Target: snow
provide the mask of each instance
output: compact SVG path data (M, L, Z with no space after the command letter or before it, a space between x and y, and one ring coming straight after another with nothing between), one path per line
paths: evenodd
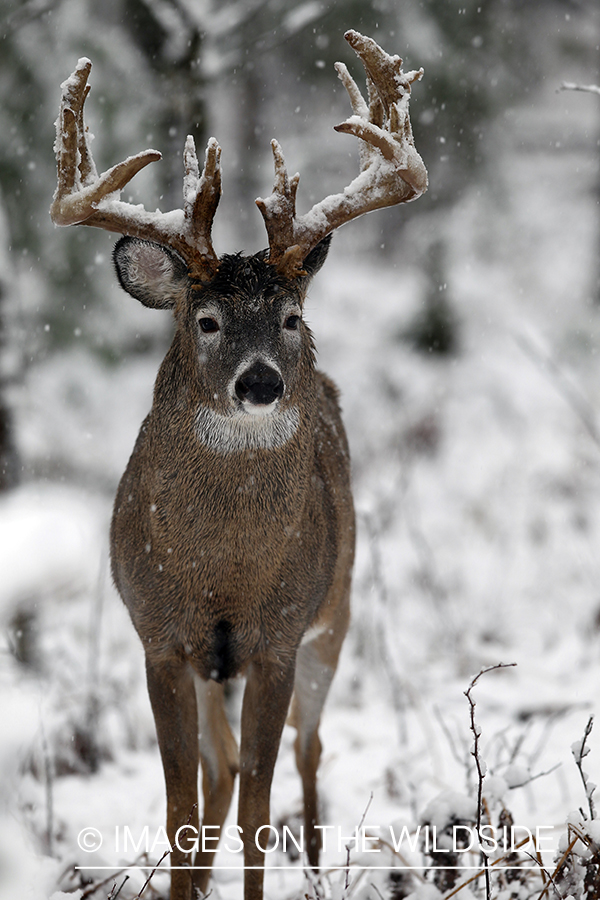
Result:
M477 804L473 797L469 797L453 791L444 791L436 796L427 806L422 814L423 821L430 824L441 832L455 820L463 819L472 822L476 816Z
M320 3L315 0L307 0L309 1L301 4L283 18L282 22L282 26L288 34L292 34L300 30L322 15L322 8Z
M551 826L552 847L568 847L567 822L598 842L598 822L581 817L588 802L573 757L600 695L599 614L600 462L597 429L600 400L600 324L589 294L595 271L595 147L582 139L590 123L582 106L556 150L539 138L537 146L520 146L529 110L511 112L501 160L488 188L468 192L445 226L450 249L448 291L461 324L459 355L450 360L419 356L398 337L418 307L422 278L413 263L430 228L412 205L394 266L344 255L341 235L313 286L306 312L316 337L321 365L340 385L352 451L359 530L351 628L323 720L320 780L324 823L339 829L325 857L326 866L345 866L345 844L363 818L383 835L399 824L414 832L419 823L473 818L477 784L465 689L481 668L506 660L518 667L486 674L473 689L481 753L489 770L483 785L495 821L503 802L519 827ZM4 651L0 656L0 838L2 874L0 898L77 896L80 885L70 866L118 867L133 858L114 845L116 827L155 837L165 822L162 774L145 686L142 649L108 575L106 544L112 494L149 403L159 357L131 359L109 370L82 348L31 368L16 410L17 437L28 466L47 476L23 485L0 501L0 610ZM293 730L286 727L272 789L272 823L298 823L302 798L293 758ZM268 859L267 898L297 895L307 887L298 865L278 852ZM12 653L17 613L31 616L38 667L19 664ZM240 868L215 870L215 897L240 897ZM356 882L355 897L365 900L387 890L386 871L374 871ZM594 730L586 741L586 769L595 783L600 775L600 743ZM78 848L77 837L90 826L99 830L104 846L93 854ZM94 772L84 742L91 716L99 767ZM341 898L344 872L330 871L324 891ZM352 864L398 864L351 848ZM429 881L410 894L421 900L441 896ZM239 856L222 850L217 865L240 867ZM136 314L115 307L114 328ZM141 887L143 876L134 872L129 896ZM591 852L582 839L576 847L583 858ZM158 874L152 883L164 889L167 877ZM239 710L239 684L231 703ZM235 823L235 797L227 824Z
M4 574L0 588L0 621L6 626L7 619L16 608L41 595L56 596L65 591L91 591L98 572L90 573L90 561L102 540L101 524L98 520L98 509L77 492L38 484L28 485L17 493L8 494L0 498L0 568ZM22 565L15 566L15 560L23 560Z

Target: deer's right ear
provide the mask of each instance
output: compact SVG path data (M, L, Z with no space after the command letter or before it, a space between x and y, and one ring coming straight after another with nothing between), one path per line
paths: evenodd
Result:
M303 268L310 280L314 277L324 264L326 260L333 235L330 233L324 238L312 249L303 262Z
M171 249L157 243L132 237L126 236L120 239L114 249L113 258L118 279L124 290L147 307L158 309L172 309L185 286L188 271L187 266L183 259Z

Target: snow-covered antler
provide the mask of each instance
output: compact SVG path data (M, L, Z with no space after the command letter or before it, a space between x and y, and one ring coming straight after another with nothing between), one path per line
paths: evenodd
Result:
M296 217L295 204L299 175L288 178L281 148L276 141L272 141L275 169L275 182L272 196L256 201L265 221L269 240L269 261L287 275L298 274L307 255L325 236L343 224L367 212L416 199L427 189L427 171L415 147L409 115L410 86L422 77L423 69L403 73L401 57L389 55L372 39L350 30L344 36L360 58L366 71L369 101L368 105L344 64L336 63L336 70L348 93L354 113L347 121L335 127L335 131L356 135L360 140L360 173L342 193L329 196L318 203L305 215Z
M120 201L120 193L137 172L150 163L161 159L161 154L154 150L146 150L127 159L98 176L90 148L90 134L84 122L83 109L90 88L88 81L92 63L82 57L71 76L61 85L62 95L55 148L57 160L58 182L50 212L53 222L58 225L86 224L122 234L149 239L171 246L183 257L198 278L211 277L218 264L218 258L212 246L211 228L221 191L220 162L220 147L214 138L209 139L204 168L201 176L193 138L188 136L184 151L184 208L166 213L146 211L143 207Z

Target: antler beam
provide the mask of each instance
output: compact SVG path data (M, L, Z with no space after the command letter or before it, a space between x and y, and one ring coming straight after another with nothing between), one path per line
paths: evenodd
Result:
M298 275L302 270L302 263L311 249L333 230L367 212L417 199L427 188L427 170L415 147L409 115L410 86L422 77L423 69L403 73L401 57L388 55L374 40L351 30L344 36L362 61L367 77L368 105L344 64L336 63L336 70L348 93L354 114L343 123L334 127L336 131L355 135L360 141L360 173L341 193L329 196L318 203L305 215L297 217L295 207L299 174L289 179L280 145L272 140L275 169L274 189L270 197L256 201L265 221L269 242L269 261L286 275Z
M208 141L204 168L201 175L193 138L188 136L184 151L184 198L183 209L167 212L147 212L143 207L120 201L120 193L137 173L148 164L161 159L161 153L150 149L124 160L99 176L94 163L90 146L91 136L84 122L84 104L90 90L88 82L92 63L82 57L71 76L61 85L62 95L55 148L57 162L58 182L50 212L53 223L63 226L77 224L91 225L106 230L167 244L180 253L198 278L210 278L218 266L218 258L212 246L211 233L212 224L221 193L220 148L214 137Z

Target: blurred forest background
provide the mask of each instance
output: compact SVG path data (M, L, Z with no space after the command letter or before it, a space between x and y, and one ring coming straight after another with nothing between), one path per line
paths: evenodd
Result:
M200 154L212 134L222 146L223 194L213 233L216 252L257 251L267 242L254 200L271 192L271 137L280 140L290 172L300 171L299 211L348 184L357 171L356 143L331 129L351 112L332 63L344 60L361 86L364 76L342 33L356 28L425 73L410 102L415 141L431 175L429 192L415 204L376 213L340 231L306 308L324 368L340 386L353 459L359 526L353 629L324 724L328 782L323 791L331 820L357 824L371 789L375 821L400 814L413 825L433 793L464 778L456 761L469 741L462 689L481 666L515 659L520 667L495 679L483 698L495 774L520 760L526 771L552 768L581 732L600 692L600 353L600 95L560 89L563 82L600 85L600 4L593 0L168 0L0 0L0 771L0 897L42 897L79 886L72 865L83 860L74 840L83 825L132 821L162 823L162 780L144 683L141 649L109 582L106 539L112 497L151 397L153 378L170 339L170 316L139 307L117 287L110 260L114 237L90 228L55 229L48 214L56 179L53 147L61 84L85 55L94 63L86 112L99 171L149 146L164 156L137 176L123 198L164 210L181 206L183 144L192 133ZM522 802L522 813L557 825L582 802L568 776L554 775ZM289 739L282 752L283 787L273 789L276 815L289 815L289 783L297 796ZM379 895L402 897L381 880Z
M148 208L180 206L183 141L190 132L201 149L213 133L224 147L224 194L216 225L218 251L259 250L265 239L253 199L268 192L271 182L270 138L276 135L287 151L290 171L301 171L301 199L307 206L353 178L356 148L331 130L348 115L348 100L331 67L340 58L356 71L356 61L341 36L349 25L375 37L391 52L401 52L407 68L425 66L426 77L414 93L413 120L417 144L430 170L430 193L415 207L384 212L335 242L381 266L409 264L424 276L420 299L428 315L416 339L441 351L454 349L453 310L439 286L447 284L448 233L453 207L476 188L487 195L489 217L503 201L497 161L510 142L508 113L545 88L552 92L564 77L592 80L597 71L600 10L594 2L494 0L484 2L356 0L291 3L286 0L241 0L216 4L203 0L29 0L2 0L0 7L0 116L0 228L3 337L2 479L5 486L36 476L103 481L103 473L59 443L48 444L49 433L23 421L28 401L22 396L31 370L50 358L76 353L107 367L118 365L125 355L144 354L168 339L153 317L138 318L118 294L108 260L112 239L91 229L56 230L46 212L54 189L53 128L61 83L83 54L93 59L92 94L86 108L100 171L147 145L161 150L164 161L141 174L132 188ZM590 119L600 115L596 98L568 98L561 106L590 107ZM522 150L538 138L534 121L516 137ZM597 146L597 132L587 135L591 154ZM591 297L599 291L596 282L587 285Z
M459 340L446 287L452 210L469 194L485 192L489 217L504 200L497 160L510 149L525 149L540 136L534 122L523 123L515 136L509 114L545 88L552 93L564 78L592 80L598 68L600 13L595 3L575 0L528 3L515 0L460 3L453 0L376 0L289 2L285 0L243 0L214 4L206 0L49 0L1 0L0 5L0 216L4 388L0 430L3 485L42 476L105 483L104 474L57 437L50 446L46 423L26 423L28 401L23 395L32 367L74 353L105 367L118 366L124 357L145 354L167 341L167 325L131 312L115 286L108 259L112 239L88 229L57 230L46 214L56 181L52 148L60 84L84 54L93 60L92 94L86 108L99 170L149 145L161 150L164 161L141 174L130 191L149 208L180 207L183 144L187 133L194 135L200 154L209 136L215 134L223 147L224 193L215 229L218 252L256 251L266 242L253 199L268 192L271 182L270 138L276 135L287 151L289 171L301 171L301 200L308 206L353 178L357 148L333 133L331 126L349 115L347 97L331 70L339 58L356 70L356 60L341 36L351 26L375 37L389 52L401 52L407 68L426 67L426 77L416 89L412 115L416 141L430 172L430 191L416 207L386 211L336 239L341 248L384 267L408 265L420 272L423 312L414 338L427 350L452 353ZM561 102L562 108L589 106L591 123L600 116L597 99L573 97ZM597 131L581 137L597 155ZM85 406L86 399L73 384L71 402ZM594 274L587 288L591 299L599 293Z

